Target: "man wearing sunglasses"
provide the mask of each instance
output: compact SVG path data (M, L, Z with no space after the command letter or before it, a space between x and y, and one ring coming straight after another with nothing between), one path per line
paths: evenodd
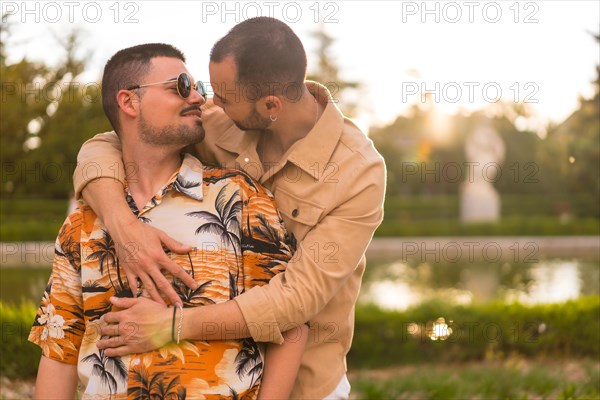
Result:
M208 398L284 398L289 395L299 366L308 330L303 323L291 333L294 341L286 340L282 346L270 344L264 349L251 339L214 341L186 340L182 335L183 326L191 323L185 319L184 310L227 301L255 286L263 285L284 269L292 254L287 235L271 194L241 171L207 167L191 155L180 153L185 146L202 141L205 134L202 124L200 107L205 101L206 94L187 72L183 54L172 46L164 44L145 44L118 51L106 64L102 83L103 107L122 144L124 163L137 166L134 176L129 174L125 191L130 215L146 224L156 227L192 247L186 254L170 254L170 260L179 266L179 276L191 278L196 287L193 291L167 273L167 278L178 295L176 304L168 308L158 303L159 309L148 317L162 325L152 333L164 347L111 358L97 346L102 324L113 331L130 332L136 326L110 324L110 297L148 296L141 285L126 279L115 256L114 243L100 218L84 203L69 215L58 236L52 274L29 338L43 349L36 385L36 399L74 399L78 377L82 384L83 398L107 399L122 398ZM223 224L215 230L215 223L224 218Z
M385 188L385 165L369 139L349 120L344 118L325 87L313 82L304 82L306 74L306 54L299 39L286 24L271 18L257 17L238 24L213 46L209 68L215 108L209 101L202 111L207 138L196 148L204 159L225 166L244 170L273 192L287 229L292 233L297 249L285 272L274 277L268 285L250 290L229 302L186 310L183 338L212 339L250 336L257 341L280 343L286 327L309 321L309 339L291 398L348 398L350 389L346 376L346 355L350 348L354 325L354 308L365 266L364 252L383 216L382 208ZM74 177L75 187L107 221L107 225L118 243L136 243L135 250L129 253L128 273L140 278L147 290L169 292L159 270L177 271L161 250L164 244L176 253L188 250L162 232L153 231L126 217L124 201L115 195L123 169L116 176L109 173L108 166L119 165L118 138L111 133L97 136L82 147ZM140 328L128 336L105 330L101 332L112 337L98 342L109 355L127 354L154 348L163 344L153 342L153 332L160 328L149 316L157 312L158 305L146 299L122 299L113 303L124 310L110 315L116 322L136 322ZM83 175L89 163L102 165L103 179L90 180Z
M192 94L192 90L197 92L204 98L205 102L207 98L207 93L204 84L200 81L193 84L191 79L187 73L183 72L177 76L177 78L155 83L151 83L140 85L134 85L128 88L128 90L132 90L157 85L161 85L173 83L172 84L181 98L186 99Z

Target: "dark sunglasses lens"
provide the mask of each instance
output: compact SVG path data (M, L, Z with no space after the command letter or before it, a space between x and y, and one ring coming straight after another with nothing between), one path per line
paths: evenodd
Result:
M188 75L184 73L183 73L178 76L177 83L177 85L178 91L182 98L186 98L189 97L191 90L191 83L190 79Z
M207 98L207 92L205 87L202 81L197 81L196 84L196 89L204 99L205 101Z

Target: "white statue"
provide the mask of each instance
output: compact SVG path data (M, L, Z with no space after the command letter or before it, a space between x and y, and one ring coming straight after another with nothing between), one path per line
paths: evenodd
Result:
M504 143L493 127L489 119L482 118L471 135L467 138L465 146L466 157L469 162L465 181L461 187L461 222L493 222L498 220L500 216L500 200L499 195L493 186L493 184L501 172L501 164L504 159L505 149Z

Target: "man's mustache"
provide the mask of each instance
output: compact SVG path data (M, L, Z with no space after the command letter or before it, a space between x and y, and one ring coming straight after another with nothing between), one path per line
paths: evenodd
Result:
M185 114L191 111L201 111L201 107L199 106L190 106L185 108L181 111L181 115Z

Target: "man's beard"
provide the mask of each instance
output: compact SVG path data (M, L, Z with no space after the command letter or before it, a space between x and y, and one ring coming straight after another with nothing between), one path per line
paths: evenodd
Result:
M204 138L205 132L201 122L199 122L193 127L183 124L177 125L169 125L161 127L150 126L140 112L140 118L138 123L138 127L140 134L140 138L144 143L152 145L180 145L184 147L188 145L201 142Z
M262 117L258 112L255 103L251 112L249 116L243 121L233 121L238 128L242 130L257 130L262 131L267 129L271 124L271 119Z

